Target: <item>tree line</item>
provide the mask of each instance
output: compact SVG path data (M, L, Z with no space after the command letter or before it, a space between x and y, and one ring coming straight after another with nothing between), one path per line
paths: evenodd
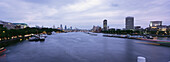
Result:
M106 33L115 34L124 34L137 35L146 35L144 34L153 35L170 35L170 31L169 30L165 31L156 31L142 30L128 30L114 29L109 29L111 30L103 31L102 32L102 33Z
M0 37L2 41L4 38L8 38L9 39L14 36L18 36L16 37L21 36L23 36L29 34L39 34L44 32L48 32L46 33L50 32L51 33L53 31L58 32L56 31L63 32L61 30L49 28L40 28L42 29L38 28L29 28L29 27L22 29L12 29L8 30L8 29L1 26L0 29Z

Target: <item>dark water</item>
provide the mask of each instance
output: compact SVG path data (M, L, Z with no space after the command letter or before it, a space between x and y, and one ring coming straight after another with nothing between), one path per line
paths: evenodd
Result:
M1 56L0 58L0 62L137 62L137 58L138 56L142 56L146 58L147 62L166 62L170 61L170 47L159 46L147 44L145 44L141 43L146 41L144 41L128 39L115 38L107 37L103 37L102 34L98 34L98 36L88 35L90 34L80 33L81 32L76 33L72 32L74 33L62 33L48 36L44 42L34 42L24 41L20 43L16 44L12 46L7 47L6 56Z

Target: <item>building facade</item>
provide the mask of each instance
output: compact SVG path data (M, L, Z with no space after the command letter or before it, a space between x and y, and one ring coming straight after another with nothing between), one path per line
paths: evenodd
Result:
M158 31L163 30L161 29L165 27L166 26L162 26L162 21L150 21L149 28L148 26L150 32L151 31Z
M65 30L67 30L67 26L65 24Z
M141 26L135 26L135 30L137 30L141 29Z
M106 18L103 22L103 30L106 31L108 26L107 25L107 21Z
M62 24L60 24L60 29L63 30Z
M102 28L99 26L93 26L92 31L93 32L94 32L98 33L102 31Z
M25 23L13 23L14 26L15 24L15 29L23 29L28 27L29 26Z
M126 25L125 23L126 26L126 29L129 30L134 29L134 17L126 17L125 20Z
M70 30L72 30L73 29L71 25Z
M149 27L153 28L151 27L155 28L154 27L162 26L162 21L150 21Z
M5 27L3 28L11 29L15 29L15 25L14 24L9 22L5 22L0 20L1 26Z

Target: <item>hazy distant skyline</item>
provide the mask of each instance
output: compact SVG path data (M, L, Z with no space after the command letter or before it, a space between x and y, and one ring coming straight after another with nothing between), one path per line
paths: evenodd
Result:
M135 19L135 25L140 25L145 28L145 27L149 26L149 22L152 21L163 21L163 24L166 25L170 25L170 0L0 0L0 20L17 23L26 23L31 26L35 26L35 25L51 27L54 25L57 27L58 26L60 26L60 24L67 25L68 27L71 26L79 28L87 29L91 29L93 25L97 25L102 27L102 23L104 19L107 19L108 21L108 26L110 26L110 28L124 28L125 26L125 17L129 16L133 16Z

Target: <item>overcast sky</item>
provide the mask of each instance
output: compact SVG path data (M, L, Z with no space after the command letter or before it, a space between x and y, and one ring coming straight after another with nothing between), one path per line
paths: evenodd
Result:
M135 25L141 25L142 27L146 27L149 25L149 21L154 20L159 20L163 21L163 24L168 25L170 25L170 0L0 0L0 20L2 20L10 22L26 23L31 26L35 26L35 25L52 27L54 24L56 27L59 26L61 24L74 27L86 29L91 29L93 25L103 26L102 25L102 23L104 19L107 19L108 21L108 25L112 28L124 28L125 24L125 17L127 16L131 16L135 17Z

